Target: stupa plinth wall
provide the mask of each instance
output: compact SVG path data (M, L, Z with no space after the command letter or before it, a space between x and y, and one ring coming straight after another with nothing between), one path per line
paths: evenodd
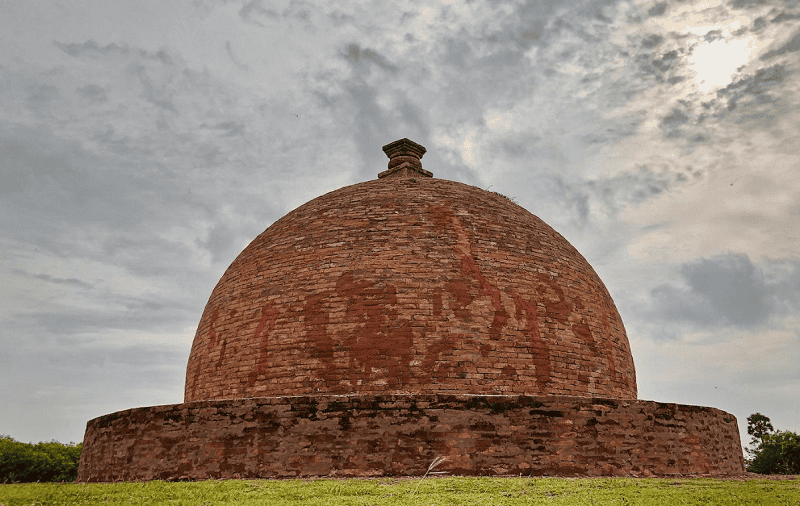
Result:
M354 396L310 396L208 401L134 409L103 416L89 422L78 481L108 481L338 476L358 477L422 475L437 456L446 460L435 469L454 475L645 476L721 476L742 474L743 463L736 418L718 409L647 401L550 396L390 395L362 395Z

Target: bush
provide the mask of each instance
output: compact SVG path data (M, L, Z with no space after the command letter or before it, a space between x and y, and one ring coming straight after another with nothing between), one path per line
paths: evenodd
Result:
M76 481L82 444L64 444L54 441L46 443L42 442L35 444L21 443L7 436L0 436L0 483L21 482L51 482Z

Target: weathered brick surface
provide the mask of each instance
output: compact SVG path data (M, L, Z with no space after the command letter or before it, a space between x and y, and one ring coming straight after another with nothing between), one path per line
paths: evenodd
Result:
M360 395L287 397L210 401L126 410L91 420L87 425L78 479L82 481L264 477L422 475L436 456L447 458L436 470L469 475L659 475L737 475L744 471L736 418L718 409L632 400L543 396Z
M186 372L185 401L306 394L542 394L636 399L635 370L625 329L609 293L590 265L564 238L538 218L502 196L460 183L426 177L403 161L381 179L345 187L308 202L273 224L250 244L228 268L211 295L197 329Z

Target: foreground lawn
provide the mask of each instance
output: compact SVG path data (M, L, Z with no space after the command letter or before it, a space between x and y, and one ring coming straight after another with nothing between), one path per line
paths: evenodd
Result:
M143 505L158 504L181 505L364 505L394 504L403 505L509 505L513 504L580 505L604 504L673 505L693 504L718 505L800 505L800 479L735 481L706 479L645 479L481 478L453 478L432 479L314 480L239 480L174 483L159 482L100 484L28 484L0 485L0 506L32 505L99 505L128 504Z

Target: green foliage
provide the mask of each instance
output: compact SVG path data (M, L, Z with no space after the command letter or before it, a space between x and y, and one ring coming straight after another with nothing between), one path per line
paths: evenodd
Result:
M773 433L774 429L769 418L759 413L748 416L748 434L752 436L751 444L752 448L747 449L749 456L746 463L748 471L760 474L800 474L800 435L787 431L778 431Z
M236 480L168 483L159 481L139 483L91 484L30 484L0 485L0 504L7 506L63 504L88 505L209 505L363 506L383 504L418 506L439 505L517 505L521 504L564 505L677 505L747 505L797 504L800 500L800 480L752 480L676 479L592 478L578 479L556 478L468 478L464 477L428 478L421 482L419 478L405 479L388 478L337 480Z
M753 452L753 458L748 461L747 471L762 474L800 474L800 435L787 431L777 431L776 433L764 435L760 443Z
M52 482L73 481L77 478L77 474L82 444L75 445L71 444L66 445L55 441L30 444L19 442L7 436L0 436L0 483L29 482Z

